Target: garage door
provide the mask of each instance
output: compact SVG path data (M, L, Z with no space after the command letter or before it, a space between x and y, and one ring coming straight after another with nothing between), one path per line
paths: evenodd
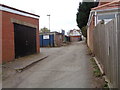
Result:
M16 58L28 55L35 53L36 53L36 29L31 27L26 26L14 23L14 35L15 49L15 58Z

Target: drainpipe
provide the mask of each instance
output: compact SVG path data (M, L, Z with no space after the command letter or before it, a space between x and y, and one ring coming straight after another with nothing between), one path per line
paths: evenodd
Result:
M95 27L97 24L97 12L95 10Z

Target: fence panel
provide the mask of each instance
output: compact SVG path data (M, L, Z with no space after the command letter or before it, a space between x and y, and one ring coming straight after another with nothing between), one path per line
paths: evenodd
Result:
M120 14L118 15L117 24L117 30L118 34L117 32L118 38L117 36L118 40L118 63L117 61L118 65L117 63L118 67L118 77L117 75L118 79L118 85L120 89Z
M112 87L116 87L115 88L120 86L120 85L117 84L120 84L120 69L119 71L120 65L119 67L120 63L120 38L119 40L120 36L120 30L119 26L120 22L120 17L117 17L117 18L113 20L106 24L105 25L103 21L102 21L96 26L93 32L93 49L94 49L93 51L96 57L100 63L102 67L105 72L106 75L112 86Z

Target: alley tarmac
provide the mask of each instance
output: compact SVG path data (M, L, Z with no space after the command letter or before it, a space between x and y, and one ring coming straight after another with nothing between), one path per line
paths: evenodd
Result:
M16 72L8 78L4 80L3 79L2 87L5 88L95 88L97 85L94 79L92 66L91 61L90 62L91 57L88 53L88 49L86 43L83 41L79 42L74 42L67 46L58 47L48 48L41 48L41 53L45 53L45 54L49 55L49 57L44 59L45 60L40 61L28 68L22 72Z

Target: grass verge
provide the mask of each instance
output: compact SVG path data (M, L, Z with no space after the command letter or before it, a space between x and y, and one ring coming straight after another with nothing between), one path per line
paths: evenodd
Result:
M89 59L91 60L93 67L93 75L97 78L103 78L103 76L99 68L94 59L94 58ZM108 84L109 83L105 81L103 84L103 87L101 88L107 88L107 90L109 90Z
M93 67L93 72L96 78L97 77L101 77L102 75L102 74L100 70L95 61L92 57L91 60Z

